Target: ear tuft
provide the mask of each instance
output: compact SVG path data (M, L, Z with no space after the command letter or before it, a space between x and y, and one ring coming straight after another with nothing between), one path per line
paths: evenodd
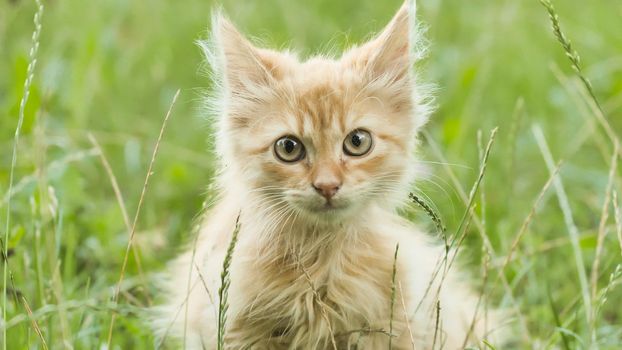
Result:
M214 50L212 54L217 57L209 63L220 65L215 69L222 72L225 85L229 90L243 89L254 84L265 84L269 83L272 77L270 72L271 68L268 60L264 60L264 50L256 48L246 39L226 17L220 9L213 12L212 19L211 39L213 44Z
M415 7L414 1L410 0L406 0L387 26L374 38L370 41L352 50L345 55L344 59L353 63L358 66L362 66L373 79L383 76L390 76L393 80L397 80L408 77L414 62L413 51Z

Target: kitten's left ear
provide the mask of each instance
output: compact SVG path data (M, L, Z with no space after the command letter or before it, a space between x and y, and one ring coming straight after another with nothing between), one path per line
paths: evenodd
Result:
M344 60L364 69L370 74L372 79L376 79L382 76L388 76L393 80L399 80L409 76L414 60L412 47L413 45L411 35L413 32L415 12L415 4L413 0L406 0L387 26L375 38L359 47L352 50L344 56Z

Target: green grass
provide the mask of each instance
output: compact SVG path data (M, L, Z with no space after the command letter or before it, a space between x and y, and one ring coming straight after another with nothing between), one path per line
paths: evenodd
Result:
M211 84L201 73L201 54L193 41L206 35L212 1L45 1L39 45L27 102L20 108L27 77L37 5L33 0L0 1L0 218L8 261L3 277L6 313L0 334L8 349L37 348L98 348L107 344L112 315L116 315L111 334L112 348L154 348L155 341L144 320L144 308L157 299L151 278L188 241L205 198L211 195L210 179L214 172L210 124L200 115L200 92ZM427 127L421 152L430 176L420 182L415 195L427 203L429 211L412 206L411 216L434 233L439 223L447 228L448 240L463 239L461 258L493 305L504 307L514 317L517 339L511 348L584 348L617 349L622 342L622 304L620 224L621 166L612 169L613 140L622 136L622 33L619 26L622 2L555 1L563 35L554 35L547 10L539 1L420 0L419 16L429 28L430 54L421 65L425 80L437 84L437 110ZM402 1L318 1L252 0L242 2L224 1L224 8L241 28L275 47L294 46L304 53L333 51L362 40L387 22ZM129 220L135 215L162 121L178 88L180 94L163 136L134 231ZM483 152L477 132L485 136L496 126L500 127L482 179L479 170ZM130 251L116 304L115 295L132 230L135 254ZM22 117L15 166L11 167L16 128ZM462 217L472 197L474 214ZM480 181L477 195L468 192L475 181ZM454 236L461 225L465 236ZM432 221L426 211L440 215Z

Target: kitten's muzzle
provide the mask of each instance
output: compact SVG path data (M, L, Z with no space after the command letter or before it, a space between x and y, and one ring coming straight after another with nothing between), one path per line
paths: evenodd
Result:
M341 186L341 182L331 181L329 182L316 182L312 184L313 188L328 201L337 193Z

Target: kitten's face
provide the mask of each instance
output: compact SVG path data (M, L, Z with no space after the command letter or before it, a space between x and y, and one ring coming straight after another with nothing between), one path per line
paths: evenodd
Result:
M389 206L400 192L404 193L410 178L416 121L410 67L407 8L403 7L384 32L371 42L347 52L338 60L314 58L301 63L289 53L279 53L253 47L235 31L231 24L220 18L216 28L225 71L226 108L220 127L220 150L226 162L250 191L250 197L268 207L310 218L339 220L356 213L373 202Z

